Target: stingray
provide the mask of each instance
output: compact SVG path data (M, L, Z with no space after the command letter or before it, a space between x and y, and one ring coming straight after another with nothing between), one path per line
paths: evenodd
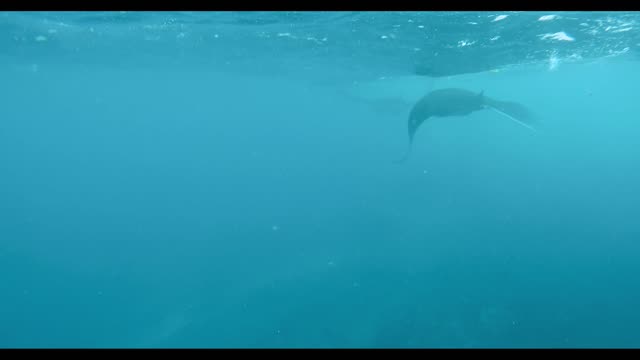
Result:
M456 88L446 88L432 91L420 99L413 107L409 115L408 124L408 129L409 141L408 148L403 158L396 160L396 163L404 162L409 156L413 145L413 141L416 133L420 127L427 119L432 118L458 116L465 116L477 111L485 109L491 109L511 120L533 131L538 131L533 127L534 119L531 112L523 105L517 102L497 100L484 95L484 91L477 93L468 90Z

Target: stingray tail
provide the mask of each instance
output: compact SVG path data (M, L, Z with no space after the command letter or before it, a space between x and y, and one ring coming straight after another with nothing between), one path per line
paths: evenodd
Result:
M485 102L489 108L517 123L533 131L538 131L535 126L536 122L533 115L529 109L520 103L508 101L503 101L492 99L485 97Z
M405 162L409 157L412 151L412 144L413 142L411 137L409 140L409 141L406 152L405 153L402 157L393 161L394 164L401 164Z

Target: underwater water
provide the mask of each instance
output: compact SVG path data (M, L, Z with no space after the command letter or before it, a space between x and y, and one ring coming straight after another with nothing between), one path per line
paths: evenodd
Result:
M281 347L394 347L640 347L640 242L639 100L638 13L444 13L278 13L153 13L0 13L0 285L0 348L83 347ZM394 163L407 150L407 117L414 103L432 89L461 88L525 106L537 115L534 131L491 109L427 120L417 132L409 159Z

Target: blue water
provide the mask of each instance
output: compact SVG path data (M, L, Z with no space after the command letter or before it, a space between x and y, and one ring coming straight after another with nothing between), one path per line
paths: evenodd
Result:
M639 214L640 194L638 97L637 14L558 13L553 21L541 14L447 13L300 13L123 13L1 13L0 105L0 347L640 347ZM502 33L507 36L520 26L533 32L531 43L503 43L517 55L492 70L468 73L466 68L453 68L451 76L434 77L413 75L411 53L425 39L413 30L393 30L396 23L436 27L455 43L430 36L429 51ZM415 100L433 88L460 87L524 104L538 114L540 131L533 132L490 110L430 122L419 131L407 163L394 164L407 148L407 115ZM485 33L452 26L472 18L482 19ZM536 35L560 31L571 36L546 42ZM603 46L584 35L598 29ZM543 31L566 18L572 22ZM356 29L351 38L339 29Z

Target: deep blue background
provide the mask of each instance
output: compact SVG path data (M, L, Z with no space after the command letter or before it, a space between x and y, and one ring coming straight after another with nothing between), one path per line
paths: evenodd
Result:
M439 79L399 80L395 84L420 96L431 88L457 86L528 105L540 117L540 133L533 133L492 111L430 122L419 131L410 161L401 165L391 163L406 149L406 118L411 102L376 100L349 85L349 71L334 64L297 59L300 68L280 67L272 73L234 64L218 69L199 60L191 66L177 65L165 57L148 66L135 60L146 52L114 52L110 64L70 64L44 56L4 58L0 73L0 347L6 347L569 347L636 347L640 345L640 282L638 207L640 201L638 63L607 58L590 63L541 66ZM383 86L390 98L394 90Z

